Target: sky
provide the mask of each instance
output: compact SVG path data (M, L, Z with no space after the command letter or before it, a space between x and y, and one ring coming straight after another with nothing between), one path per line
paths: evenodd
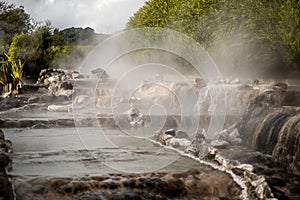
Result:
M52 23L53 27L61 29L72 27L91 27L98 33L103 33L110 34L123 29L131 16L141 7L142 7L147 0L8 0L9 3L13 3L17 6L23 5L26 12L34 19L38 21L43 21L48 20Z

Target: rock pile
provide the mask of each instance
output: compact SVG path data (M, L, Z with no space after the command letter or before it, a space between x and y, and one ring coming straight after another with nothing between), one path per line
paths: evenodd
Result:
M132 105L134 104L130 104L130 105L129 109L127 113L129 122L132 127L140 127L144 126L144 120L143 115L137 108Z
M245 185L247 195L242 198L243 200L247 196L251 199L276 199L270 188L263 175L256 175L254 171L254 167L250 164L244 164L243 162L239 162L240 156L233 159L228 157L228 154L231 154L231 145L238 145L236 140L238 137L237 129L230 128L230 129L222 131L216 138L217 139L211 141L206 138L205 130L199 130L192 138L190 142L189 137L184 131L175 131L174 129L170 129L163 132L158 132L155 134L153 139L159 142L164 145L175 147L175 148L180 150L184 150L184 155L189 156L195 159L201 158L205 162L211 163L211 165L219 167L225 170L234 177L238 177ZM221 156L220 153L221 152L227 156L227 157ZM174 144L174 140L179 141ZM241 158L245 155L240 154ZM237 142L240 143L240 138Z
M91 71L91 76L90 74L89 78L93 78L98 79L103 82L107 81L109 78L109 76L106 71L100 68L97 68Z
M14 193L12 184L10 178L8 174L8 169L9 171L12 167L12 155L13 151L12 149L12 145L11 141L7 140L5 140L5 137L3 132L0 128L0 199L10 200L14 199Z
M184 150L185 148L190 146L191 145L191 141L189 136L185 131L179 130L175 131L174 129L169 129L165 131L158 131L153 137L153 139L159 142L164 145L170 146Z
M39 77L37 81L36 85L44 86L48 88L48 89L52 94L59 95L62 91L63 90L69 90L71 95L71 91L73 90L73 86L70 81L72 79L84 78L84 76L75 71L69 71L58 69L43 69L45 70L41 70Z

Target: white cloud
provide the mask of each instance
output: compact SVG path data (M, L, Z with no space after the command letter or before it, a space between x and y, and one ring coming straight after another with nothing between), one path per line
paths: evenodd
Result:
M33 18L40 21L49 20L52 22L53 26L61 29L69 27L90 27L94 28L96 32L103 33L111 33L115 32L124 28L126 23L131 16L143 5L146 0L10 0L18 6L23 5L25 9L31 16Z

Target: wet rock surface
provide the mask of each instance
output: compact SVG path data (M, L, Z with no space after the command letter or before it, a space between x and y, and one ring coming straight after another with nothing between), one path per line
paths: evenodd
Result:
M283 84L274 84L270 89L258 90L248 86L226 86L225 94L229 104L237 107L227 106L227 115L225 121L225 130L216 134L214 138L207 138L206 131L210 118L210 109L213 109L213 105L208 105L209 95L204 87L198 98L201 105L197 108L205 114L199 117L199 131L195 133L190 133L183 130L176 130L180 127L181 116L174 115L162 116L154 116L159 120L166 120L164 130L173 128L173 131L163 131L155 135L154 139L164 145L173 147L191 155L229 170L247 182L249 199L265 199L275 197L279 199L300 199L300 193L300 121L300 92L288 90L287 86ZM23 182L17 186L18 199L194 199L213 199L240 199L240 189L229 175L223 181L224 174L214 170L212 172L182 173L161 173L136 175L118 174L102 177L64 178L38 178ZM124 127L130 129L138 122L133 116L125 114L116 119L108 114L98 114L95 120L88 118L83 118L79 121L74 122L74 119L44 119L38 120L0 119L0 127L15 128L46 128L102 125L103 127L116 129L119 125L124 123ZM54 105L58 102L61 107L65 109L74 102L71 96L65 95L53 95L46 88L41 88L36 91L0 99L2 112L16 112L30 110L49 111L49 106ZM2 171L7 171L1 169L1 182L6 191L10 191L10 181L5 182L9 176ZM1 165L7 166L7 153L5 149L5 153L0 155ZM143 125L149 123L150 116L143 114ZM64 90L69 90L71 86L63 83L60 87ZM2 193L8 195L3 199L10 199L10 193ZM186 117L185 122L189 123L192 119ZM86 103L85 98L80 98L82 102ZM134 122L133 126L130 121ZM217 88L214 92L218 92Z
M18 199L22 200L37 199L110 199L196 199L240 199L241 189L233 180L230 176L215 170L208 169L203 171L193 170L181 173L167 173L161 172L145 174L111 174L107 176L93 176L78 178L39 178L21 183L16 189Z
M287 86L283 84L274 84L270 90L264 90L256 96L248 99L248 109L242 116L238 123L233 124L219 133L215 134L214 138L210 139L206 136L205 126L196 133L192 134L191 141L191 145L187 147L180 147L172 145L169 141L176 136L175 134L171 135L166 132L157 132L153 139L164 145L175 147L184 151L189 154L218 164L232 171L246 180L248 180L249 196L255 199L259 198L300 199L300 178L299 174L300 152L300 93L296 91L287 90ZM245 164L250 166L242 170L239 168ZM260 181L261 185L257 185ZM249 167L251 168L249 173Z
M300 91L296 91L276 90L272 90L270 91L266 91L256 96L253 100L253 102L251 102L250 107L256 107L260 106L271 107L290 106L294 106L299 107L300 105Z
M242 135L243 140L244 144L255 150L257 150L263 153L270 155L278 161L286 164L289 169L297 173L300 173L299 162L299 156L300 151L299 147L300 117L300 108L293 108L289 107L285 108L266 108L258 107L250 110L249 115L251 115L251 120L247 115L243 120L242 124L239 125L239 130Z
M300 102L299 93L284 92L280 91L279 92L265 93L257 97L247 113L243 117L237 126L242 138L244 144L252 149L257 150L265 154L271 155L275 160L284 164L291 171L298 174L300 173L300 164L299 166L300 159L299 154L300 156ZM291 94L294 98L290 98Z
M0 108L0 112L4 113L7 112L17 112L21 111L34 109L37 110L46 110L48 105L50 105L56 102L61 102L59 103L65 104L71 101L72 97L71 96L63 95L56 96L50 93L49 92L48 90L44 88L40 88L38 91L34 92L29 92L25 94L12 95L11 97L0 97L0 102L1 106Z
M296 174L289 172L283 164L275 160L272 156L268 155L242 147L233 147L227 149L219 150L219 155L223 156L229 161L237 161L246 164L250 164L253 168L253 172L258 176L263 176L270 189L274 196L278 199L300 199L300 194L299 190L300 186L300 176Z
M243 117L241 121L236 126L241 134L243 145L248 147L249 149L261 152L255 154L249 153L241 160L246 163L251 163L255 168L255 173L264 175L268 183L276 196L280 199L300 199L300 165L300 146L300 93L296 91L286 91L281 89L279 90L265 92L255 98L250 106L248 111Z
M244 153L250 150L241 147L236 144L231 145L230 143L231 139L225 138L232 134L226 133L221 134L214 140L208 140L204 129L201 131L199 131L192 137L190 145L174 145L170 142L177 136L175 134L174 136L167 134L169 130L162 132L158 132L154 135L153 139L157 141L163 145L171 146L179 150L183 155L190 156L194 159L200 159L208 164L226 171L233 177L240 180L239 181L246 188L246 195L241 199L265 199L274 198L274 195L263 175L257 175L255 172L251 162L244 162L246 161L241 159L247 154ZM236 134L236 129L233 129L232 133ZM229 157L232 155L237 155L235 156ZM240 151L240 153L235 153Z
M83 74L82 76L79 72L74 71L70 71L59 69L43 69L45 70L41 70L39 77L35 85L44 87L48 88L49 92L54 95L59 95L68 91L68 95L71 95L73 92L73 86L70 81L74 79L83 78Z
M0 128L0 199L10 200L14 199L14 197L13 184L12 186L10 175L8 174L8 170L11 170L12 166L12 153L13 153L11 141L5 139L5 136L2 130Z
M221 103L217 101L222 101L222 105L224 102L224 111L226 112L226 116L239 116L243 115L246 111L251 102L251 100L255 98L261 92L256 88L251 85L243 84L232 85L232 84L219 84L206 87L200 89L198 97L197 108L201 115L206 114L211 114L215 112L217 104ZM213 100L211 95L212 95L216 98Z

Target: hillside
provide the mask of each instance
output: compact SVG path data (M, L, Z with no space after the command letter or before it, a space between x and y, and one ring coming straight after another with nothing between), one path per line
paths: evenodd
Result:
M58 31L58 30L54 33L56 34L60 37L62 41L62 45L89 45L94 43L98 43L104 40L109 36L105 34L94 33L96 32L91 28L89 27L83 28L79 27L75 28L76 27L70 27L72 28L68 28Z

